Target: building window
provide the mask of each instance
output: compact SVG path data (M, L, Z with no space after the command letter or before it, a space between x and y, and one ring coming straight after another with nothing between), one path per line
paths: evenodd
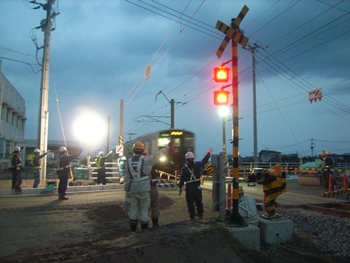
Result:
M5 150L4 145L4 139L2 138L0 138L0 158L4 158L5 157L4 150Z
M6 107L3 105L2 104L1 118L3 120L7 119L6 118L7 111L7 107Z
M7 108L6 122L9 123L10 123L11 117L11 110L8 110Z
M12 124L15 128L17 125L16 126L17 122L16 119L17 121L17 116L15 112L12 112Z

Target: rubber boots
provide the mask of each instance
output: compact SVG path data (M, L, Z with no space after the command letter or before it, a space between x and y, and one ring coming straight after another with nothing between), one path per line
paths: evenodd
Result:
M148 228L148 223L141 223L141 228L142 232L143 230L147 230Z
M63 195L59 195L59 198L57 199L62 200L67 200L70 198L68 198Z
M139 223L135 222L137 223L133 222L130 222L130 231L132 232L136 232L137 224Z
M159 218L152 218L152 222L153 228L159 228L158 219Z

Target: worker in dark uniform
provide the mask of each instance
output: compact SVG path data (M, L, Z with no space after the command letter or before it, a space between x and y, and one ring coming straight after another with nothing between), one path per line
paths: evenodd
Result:
M197 210L197 215L199 219L203 219L203 212L204 214L202 199L202 190L200 186L200 182L201 170L208 161L213 148L209 147L208 152L202 160L203 161L194 161L194 156L193 152L188 152L185 154L186 164L182 167L180 181L178 185L179 189L179 193L181 196L183 184L187 184L185 189L186 193L186 199L188 210L189 215L190 213L190 220L194 220L196 215L196 208Z
M106 185L106 174L105 163L108 158L113 152L114 151L110 151L105 157L103 151L100 151L98 156L95 161L96 162L97 170L97 184L101 184L102 182L102 185Z
M45 157L46 156L48 152L44 153L41 155L40 156L40 151L37 147L34 151L35 156L34 158L33 165L34 177L34 181L33 188L37 188L40 183L41 177L41 158Z
M328 188L329 182L329 175L332 175L332 179L333 183L332 185L333 187L336 182L334 176L333 178L334 160L332 156L331 157L331 153L328 149L325 153L324 161L323 174L323 186L324 188Z
M83 149L80 148L79 152L77 154L73 155L68 155L66 147L62 146L58 149L60 154L58 158L58 167L57 171L59 179L60 179L58 187L59 198L57 199L62 200L68 200L69 198L65 197L66 193L68 182L70 170L70 162L76 158L79 157L83 150Z
M15 146L14 149L13 153L10 155L10 159L12 171L12 189L15 189L15 192L17 192L21 193L21 187L22 181L20 172L22 164L22 160L20 156L21 149L19 146Z

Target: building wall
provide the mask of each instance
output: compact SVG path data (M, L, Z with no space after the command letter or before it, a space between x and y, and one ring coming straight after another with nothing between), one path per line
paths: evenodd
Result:
M2 62L0 61L0 129L0 169L3 170L8 168L9 161L9 157L12 151L13 151L13 147L17 145L22 146L24 145L24 135L26 118L26 114L25 101L24 99L7 79L4 75L1 70L1 66Z

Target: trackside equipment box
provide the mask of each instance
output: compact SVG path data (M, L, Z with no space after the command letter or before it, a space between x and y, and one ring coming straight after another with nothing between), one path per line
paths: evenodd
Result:
M84 167L75 167L73 170L74 179L76 180L77 179L88 179L89 177L89 173L88 168Z

